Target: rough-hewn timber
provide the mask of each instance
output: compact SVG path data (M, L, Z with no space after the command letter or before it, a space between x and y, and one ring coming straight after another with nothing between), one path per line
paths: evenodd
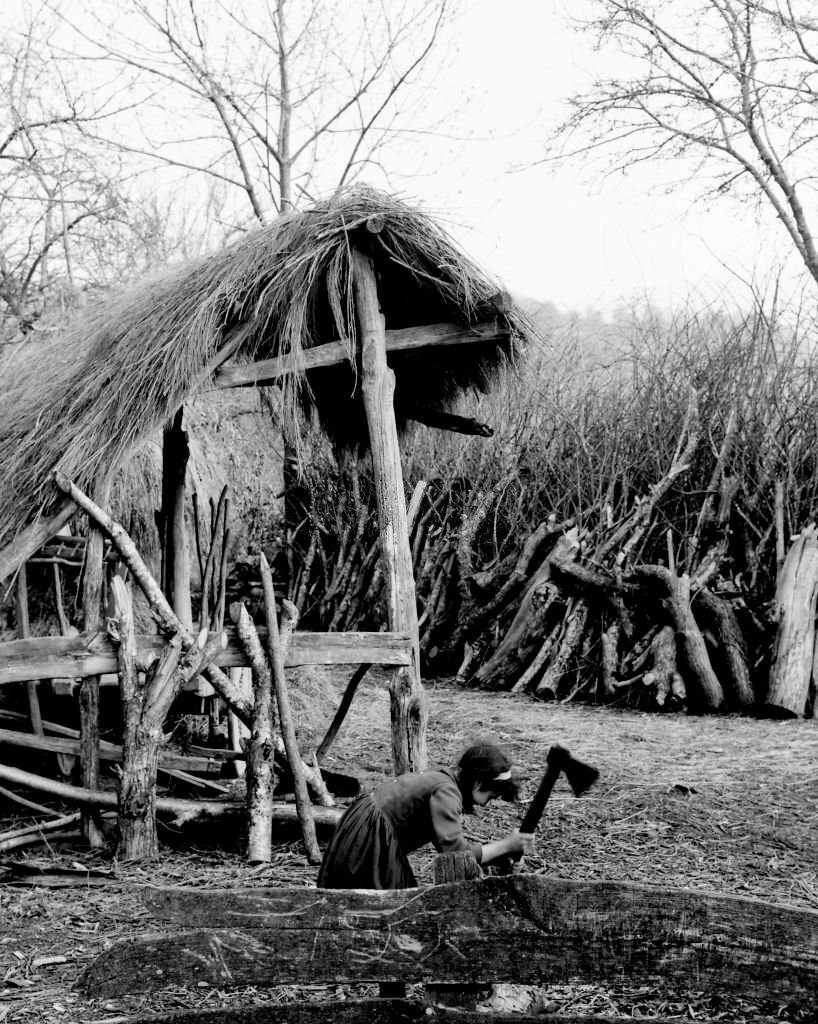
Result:
M342 891L309 889L249 890L146 889L151 912L185 925L186 931L172 936L157 934L121 941L98 957L83 975L82 986L99 996L171 985L205 983L218 987L279 984L401 981L550 983L576 979L605 983L627 977L635 983L665 984L813 1006L818 993L818 911L798 910L753 899L614 882L559 881L535 875L511 875L403 891Z

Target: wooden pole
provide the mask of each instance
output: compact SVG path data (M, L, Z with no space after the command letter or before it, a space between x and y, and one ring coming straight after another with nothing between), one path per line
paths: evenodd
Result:
M28 604L27 577L26 565L25 562L20 565L17 578L16 597L17 632L21 639L30 638L30 628ZM29 711L29 715L32 732L38 735L43 735L43 727L38 692L38 683L35 679L26 682Z
M267 560L262 551L260 555L260 570L263 588L267 630L267 656L271 669L278 709L281 732L289 765L293 776L294 793L307 859L311 864L321 863L321 853L317 840L312 808L297 741L284 670L283 646L276 617L275 594L272 574ZM283 609L282 619L285 611L289 612L290 631L294 630L297 620L297 609L291 605L289 609Z
M378 513L382 568L387 590L388 629L410 633L412 640L412 665L394 670L390 683L393 762L396 773L425 770L427 763L426 734L428 703L420 677L418 618L401 462L393 400L395 383L394 374L386 362L385 320L380 310L375 274L371 259L354 249L352 253L353 286L359 332L363 398L368 426Z
M182 428L183 409L179 408L171 424L163 432L163 471L162 494L163 550L163 588L176 614L185 625L192 626L192 613L190 587L190 566L185 521L185 483L189 453L188 434Z
M100 677L96 675L82 678L79 691L81 784L84 789L99 790L99 699ZM86 633L100 632L102 624L102 600L104 581L104 535L96 522L89 517L88 536L86 548L83 589L84 629ZM97 848L105 844L99 814L89 808L82 811L82 832L90 847ZM97 485L95 498L103 507L107 505L110 492L110 482L102 481Z

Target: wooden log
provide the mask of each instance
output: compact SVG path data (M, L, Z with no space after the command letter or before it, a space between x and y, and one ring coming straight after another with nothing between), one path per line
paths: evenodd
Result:
M598 682L598 696L603 700L611 699L616 693L615 686L619 662L618 649L619 645L620 625L619 621L615 621L601 632L601 657L600 674Z
M46 841L46 834L65 830L76 824L80 818L79 812L66 815L10 832L0 834L0 853L5 853L17 848L29 845L35 842Z
M804 717L812 674L816 607L818 600L818 529L814 523L806 527L791 545L780 572L775 598L776 616L778 623L768 689L764 706L769 715L784 718Z
M307 859L311 864L320 864L322 855L317 840L311 806L291 709L285 676L282 640L280 636L276 616L275 592L271 571L265 555L260 553L260 570L263 588L268 640L267 645L268 660L271 667L282 735L288 761L293 778L293 787ZM286 601L283 610L286 620L285 632L291 636L297 624L298 612L294 605Z
M0 643L0 685L35 679L99 675L117 672L116 649L105 633L85 633L70 637L48 636ZM319 633L303 631L295 634L285 656L285 667L317 665L357 665L363 662L386 666L409 666L412 659L412 638L408 632L365 632ZM227 647L214 660L219 669L249 667L249 661L237 637L235 628L227 627ZM160 634L139 634L135 637L139 667L145 667L158 657L165 642ZM261 642L266 643L266 630L260 627L258 631Z
M246 856L250 863L270 862L272 849L271 831L273 792L275 786L274 737L276 726L272 676L253 622L242 603L237 608L232 609L240 637L253 667L254 698L252 711L250 740L247 749L246 763L248 830Z
M185 929L180 935L154 934L120 941L99 956L82 975L81 987L98 998L177 985L209 984L219 989L226 986L395 981L463 983L491 980L538 984L564 983L567 978L598 983L621 983L625 969L631 984L674 986L767 999L773 991L779 1005L794 1000L810 1010L818 993L818 911L793 909L748 898L615 882L583 882L552 879L537 875L511 875L403 891L286 889L254 890L146 889L148 906L155 918L169 917ZM509 950L525 950L525 956L509 956Z
M115 640L118 645L119 683L123 720L123 770L119 788L118 814L119 818L119 836L118 855L123 861L152 860L158 856L158 841L155 822L156 778L163 721L147 713L147 685L140 681L137 674L132 604L129 591L121 576L112 578L111 589L113 612L108 625L109 631L116 633ZM175 638L166 648L165 656L160 660L158 672L176 672L181 656L181 643Z
M589 613L588 603L583 600L577 600L566 616L564 625L554 657L548 663L536 688L536 696L542 699L557 699L563 680L569 673L576 660L586 627Z
M68 802L102 808L117 808L118 795L112 791L90 790L60 782L10 766L0 764L0 779L20 786L54 795ZM240 818L244 811L244 803L240 801L210 800L193 800L177 798L157 797L155 806L158 817L171 818L175 824L198 820L214 819L229 815ZM317 824L329 826L336 825L342 813L336 807L314 807L314 817ZM273 809L273 820L284 822L298 822L296 807L289 803L275 803Z
M349 362L350 347L347 341L335 341L303 350L296 356L287 355L253 363L220 367L213 376L212 387L218 388L258 386L275 383L283 376ZM432 346L455 346L485 344L501 345L507 342L509 337L508 329L493 322L465 327L455 324L439 324L385 331L386 352L404 352Z
M33 555L38 551L40 547L58 533L71 518L76 510L76 504L70 498L64 498L57 505L53 513L46 517L40 518L21 531L8 545L0 550L0 583L9 577Z
M99 701L100 679L97 674L82 676L78 697L80 717L80 762L82 787L96 790L99 786ZM104 535L98 522L89 516L83 578L83 596L84 630L92 634L102 627L102 601L105 582L104 571ZM83 810L82 831L91 848L101 847L104 843L101 820L93 810ZM95 499L105 505L110 495L110 480L102 479L96 483Z
M719 650L724 660L724 682L729 704L733 709L745 710L755 705L756 699L750 675L747 645L737 617L730 602L724 600L704 586L697 592L694 604L694 613L710 624Z
M17 624L17 633L22 640L30 637L30 628L28 602L27 571L25 563L22 563L18 572L15 599ZM43 735L42 719L38 691L38 681L29 679L26 684L31 729L34 734Z
M163 589L177 615L188 627L193 625L190 586L190 566L185 519L185 485L188 461L190 453L187 432L182 429L183 410L181 406L163 432L162 465L162 501L161 516L163 528Z
M710 710L720 710L724 704L724 693L720 682L713 669L705 643L690 606L690 580L686 573L680 576L670 573L666 567L655 565L643 565L634 570L634 575L642 580L655 582L659 585L676 634L677 649L688 681L688 694L691 705ZM692 684L695 684L695 693L690 692Z
M654 701L658 707L670 706L677 709L684 705L686 696L686 688L683 680L677 669L677 652L676 637L672 626L667 625L658 630L652 639L649 648L650 668L644 675L642 681L644 687L655 687Z
M420 679L419 635L414 581L399 444L394 408L394 374L387 364L384 319L380 311L374 267L369 257L352 250L353 287L359 331L362 391L368 427L378 514L382 567L387 590L388 629L410 633L412 640L412 664L395 670L390 681L393 762L396 774L424 770L427 765L426 732L428 701Z
M551 606L549 599L552 565L574 559L579 547L577 530L570 530L558 539L542 566L535 573L525 591L516 614L507 632L491 656L476 672L471 682L476 687L490 686L494 689L510 688L519 676L535 650L541 643L546 624L545 619Z
M402 411L406 418L431 427L472 436L491 437L495 433L492 427L471 417L466 417L438 410L426 409L412 407Z
M217 774L225 760L233 758L243 759L244 753L238 752L216 750L198 755L176 753L162 748L159 753L159 770ZM47 751L68 756L77 756L79 749L78 730L67 730L78 738L71 738L67 736L36 736L16 730L0 729L0 746L10 746L41 751ZM117 763L122 761L123 753L121 745L104 742L100 742L99 755L101 761ZM48 732L50 723L44 723L44 727Z

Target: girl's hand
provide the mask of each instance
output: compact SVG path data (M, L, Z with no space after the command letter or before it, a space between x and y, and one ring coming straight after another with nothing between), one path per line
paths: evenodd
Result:
M508 851L511 855L519 857L534 854L534 838L533 834L527 833L521 833L516 830L507 837L508 847Z

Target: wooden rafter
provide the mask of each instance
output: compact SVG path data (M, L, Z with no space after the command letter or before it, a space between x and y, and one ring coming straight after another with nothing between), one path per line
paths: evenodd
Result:
M297 357L287 355L245 364L223 364L213 372L212 387L216 389L265 385L273 383L286 374L339 365L349 360L349 345L343 341L334 341L303 350ZM404 352L422 348L495 343L499 344L508 340L509 331L495 321L466 328L456 324L438 324L386 331L386 353Z

